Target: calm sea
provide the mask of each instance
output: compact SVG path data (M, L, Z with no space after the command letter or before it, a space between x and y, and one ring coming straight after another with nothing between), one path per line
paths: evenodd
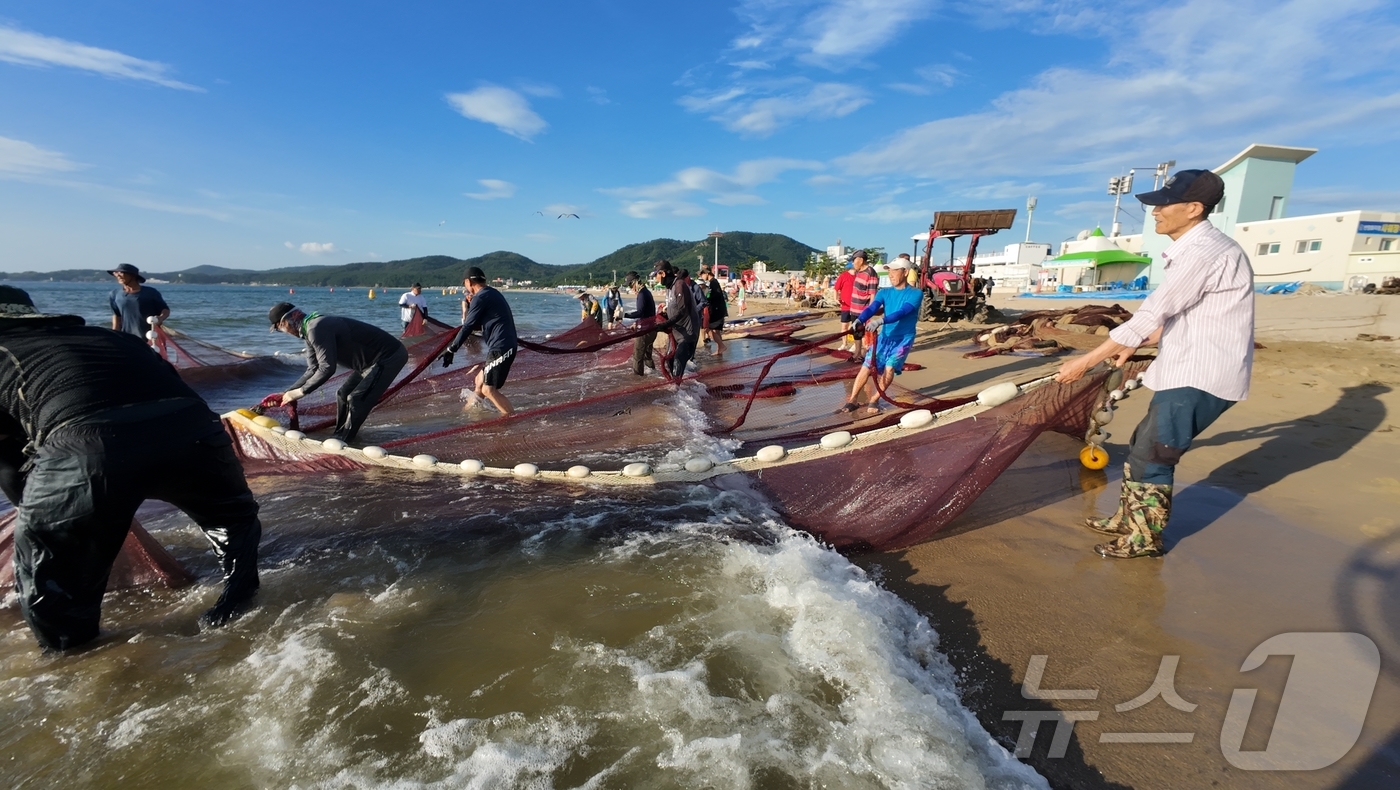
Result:
M1046 787L1044 780L1006 754L959 703L955 677L927 620L848 561L745 500L701 486L614 496L371 469L355 474L254 476L264 524L263 587L255 610L228 628L200 632L195 619L217 596L215 564L197 528L184 515L153 502L138 517L202 581L182 591L123 592L107 597L102 644L77 656L41 656L10 599L0 614L0 785L11 787L917 788ZM282 388L298 374L299 341L267 332L266 310L278 300L399 329L395 289L369 301L364 290L158 285L172 308L171 327L230 349L285 357L289 365L203 393L218 409ZM43 311L77 313L102 326L109 320L106 285L23 283ZM552 294L509 293L522 333L547 333L573 325L579 316L573 299ZM430 290L430 313L456 323L457 297Z

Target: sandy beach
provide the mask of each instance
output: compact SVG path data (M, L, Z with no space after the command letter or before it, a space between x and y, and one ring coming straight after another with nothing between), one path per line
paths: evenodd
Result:
M1400 445L1389 411L1400 403L1400 359L1396 342L1357 340L1358 335L1400 336L1400 301L1387 296L1258 296L1256 359L1251 393L1201 436L1179 467L1166 558L1106 561L1090 550L1098 536L1081 526L1085 516L1114 508L1128 437L1145 412L1151 392L1141 389L1125 402L1110 429L1111 466L1101 473L1083 469L1076 458L1081 442L1059 434L1045 435L967 511L932 541L904 551L856 556L854 560L928 616L961 676L965 701L1004 745L1013 749L1023 724L1007 711L1079 712L1064 756L1052 756L1054 721L1041 726L1028 760L1058 787L1209 788L1380 788L1400 783L1400 528L1400 479L1393 464ZM1239 671L1248 654L1266 639L1288 632L1360 632L1381 649L1382 669L1359 741L1340 761L1317 771L1247 771L1231 766L1221 750L1222 725L1234 689L1260 689L1240 750L1265 750L1291 661L1276 655L1249 673ZM926 369L901 376L901 382L931 395L975 390L1003 377L1024 380L1053 371L1062 358L1001 357L966 361L973 327L923 323L913 356ZM1160 698L1122 713L1114 709L1151 687L1165 656L1176 656L1175 689L1192 711L1177 710ZM1021 691L1032 656L1045 656L1041 689L1080 690L1075 699L1026 699ZM1005 314L1075 306L1061 299L996 299ZM1189 743L1123 743L1103 734L1172 732ZM810 336L833 330L830 320L809 326Z

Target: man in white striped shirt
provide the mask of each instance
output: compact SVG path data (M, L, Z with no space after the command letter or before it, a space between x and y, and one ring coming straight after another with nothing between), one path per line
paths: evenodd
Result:
M1157 232L1174 240L1162 255L1166 259L1163 283L1147 298L1132 319L1112 331L1108 339L1091 353L1067 360L1056 375L1059 382L1074 382L1097 363L1113 358L1121 365L1139 346L1158 344L1159 353L1144 375L1143 384L1155 391L1148 413L1132 434L1118 511L1109 518L1087 520L1087 527L1114 536L1114 541L1094 546L1103 557L1126 558L1162 555L1162 533L1169 519L1175 466L1194 439L1234 403L1247 397L1253 358L1254 291L1252 266L1240 245L1213 226L1207 218L1223 196L1224 186L1219 176L1208 170L1183 170L1168 180L1162 189L1136 196L1152 209Z

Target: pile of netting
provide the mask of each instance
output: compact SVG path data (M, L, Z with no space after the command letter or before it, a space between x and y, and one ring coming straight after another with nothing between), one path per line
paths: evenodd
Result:
M1107 338L1109 331L1132 317L1132 313L1118 305L1088 305L1076 308L1027 312L1009 324L992 328L976 337L976 342L983 348L964 354L964 358L979 358L1002 354L1017 353L1050 356L1069 350L1093 348Z

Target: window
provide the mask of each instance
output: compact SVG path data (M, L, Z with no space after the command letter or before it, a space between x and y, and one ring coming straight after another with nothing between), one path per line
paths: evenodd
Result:
M1257 245L1256 256L1262 256L1280 253L1281 244L1277 242L1271 243L1262 243Z
M1300 254L1314 252L1319 252L1321 248L1321 240L1298 240L1295 246L1295 253Z
M1380 251L1391 251L1395 249L1395 243L1396 239L1388 238L1380 240Z
M1283 217L1284 211L1284 206L1285 198L1282 196L1273 196L1270 210L1269 219L1278 219Z

